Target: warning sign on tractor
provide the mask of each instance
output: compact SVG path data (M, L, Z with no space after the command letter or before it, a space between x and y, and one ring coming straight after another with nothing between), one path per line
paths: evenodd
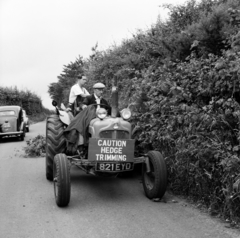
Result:
M89 140L89 144L88 155L89 161L96 161L101 162L105 161L112 162L133 162L134 156L134 140L129 140L107 139L101 138L103 139L96 139L90 138Z

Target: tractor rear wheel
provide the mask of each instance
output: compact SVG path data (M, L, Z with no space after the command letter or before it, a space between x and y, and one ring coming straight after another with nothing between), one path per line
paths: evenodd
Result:
M64 129L64 125L61 120L60 120L58 115L52 115L47 118L46 127L46 178L50 181L54 180L53 179L53 163L54 157L56 154L64 152L66 148L66 141L63 135Z

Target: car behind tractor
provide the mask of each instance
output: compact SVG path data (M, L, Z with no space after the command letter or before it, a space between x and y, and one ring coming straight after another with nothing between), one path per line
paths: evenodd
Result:
M25 138L26 126L23 115L23 110L21 106L15 105L9 105L7 106L0 106L0 142L2 138L10 137L14 137L19 138L22 142Z
M58 206L63 207L68 205L70 201L71 187L71 179L70 172L72 166L76 166L88 174L99 176L115 177L119 174L134 170L134 165L142 163L142 176L143 186L146 196L150 199L163 197L165 193L167 185L167 170L164 158L159 151L151 151L138 157L134 157L135 141L132 137L132 127L129 121L131 116L131 112L128 107L120 111L120 116L118 112L118 94L117 89L113 86L112 95L112 100L111 115L107 115L107 110L103 108L96 110L96 118L92 119L87 129L89 136L89 141L87 150L77 150L76 154L72 155L68 154L66 140L63 134L68 125L70 124L72 117L63 107L59 108L54 100L53 103L56 109L56 114L48 117L46 127L46 178L54 183L54 187L55 199Z

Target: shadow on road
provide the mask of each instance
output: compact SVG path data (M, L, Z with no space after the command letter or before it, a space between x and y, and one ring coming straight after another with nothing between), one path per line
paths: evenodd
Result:
M9 137L4 137L0 138L0 143L9 143L19 141L20 142L21 141L20 137L16 136L13 136Z

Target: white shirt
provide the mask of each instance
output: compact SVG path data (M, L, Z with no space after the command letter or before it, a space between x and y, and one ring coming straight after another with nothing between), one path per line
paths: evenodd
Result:
M74 102L78 95L83 94L91 95L89 93L86 89L82 87L81 89L79 85L80 84L76 84L72 86L70 92L69 98L69 102L70 104L74 103Z

